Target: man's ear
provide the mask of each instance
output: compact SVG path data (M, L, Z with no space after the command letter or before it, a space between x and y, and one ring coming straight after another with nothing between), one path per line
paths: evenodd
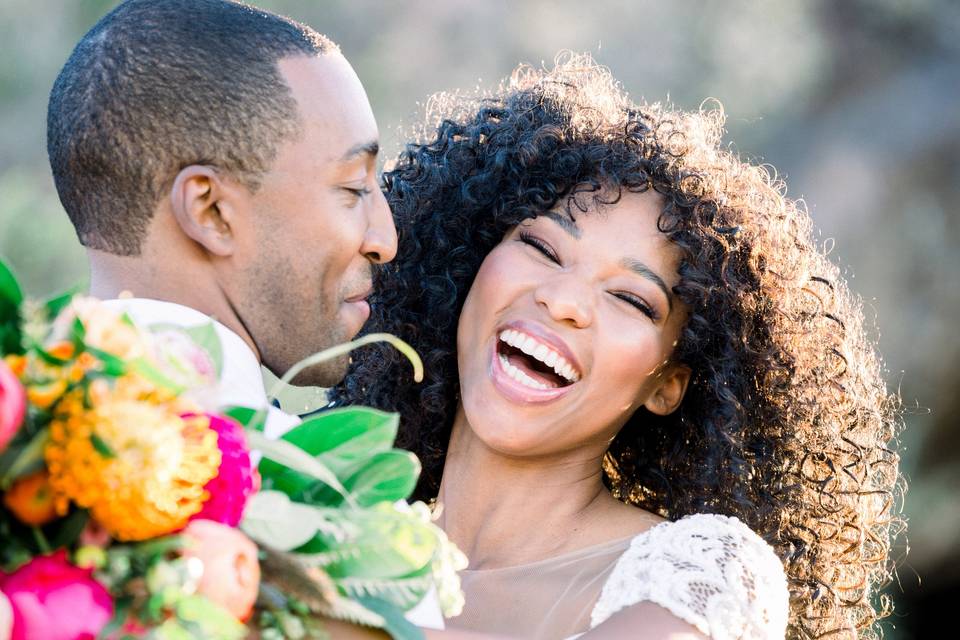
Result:
M680 363L670 363L661 374L658 386L648 398L644 405L651 413L663 416L668 415L677 409L683 400L692 372L688 366Z
M202 165L189 165L180 171L175 178L170 192L172 212L176 221L184 233L211 253L218 256L230 256L235 249L236 209L234 200L239 196L239 186L225 180L213 167Z

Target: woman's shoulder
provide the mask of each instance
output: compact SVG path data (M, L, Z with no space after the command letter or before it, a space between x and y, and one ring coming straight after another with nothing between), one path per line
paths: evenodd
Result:
M684 516L676 520L671 520L650 514L657 519L651 526L638 532L634 540L636 544L646 536L662 541L675 541L692 536L697 538L704 537L721 539L727 544L739 543L743 545L765 548L775 555L772 547L757 533L737 517L713 513L698 513Z
M674 521L664 520L638 533L616 563L603 588L592 615L591 626L596 626L621 609L643 601L651 601L664 607L713 638L770 637L783 636L789 611L789 597L783 565L772 546L737 517L718 514L691 514Z

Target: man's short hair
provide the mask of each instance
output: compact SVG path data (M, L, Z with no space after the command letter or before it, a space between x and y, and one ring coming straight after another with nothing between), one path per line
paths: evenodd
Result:
M300 126L298 107L276 64L281 59L296 55L316 56L338 49L325 37L295 21L227 0L127 0L105 16L80 40L53 85L48 108L48 155L59 196L84 246L124 256L138 255L156 204L181 169L192 164L215 165L254 191L274 159L281 143L295 135Z

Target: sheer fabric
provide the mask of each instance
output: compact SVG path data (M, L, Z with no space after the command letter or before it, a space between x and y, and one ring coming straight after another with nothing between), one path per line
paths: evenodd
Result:
M532 563L498 569L462 571L460 575L466 603L461 615L447 621L448 627L495 633L518 638L543 639L562 639L588 628L592 611L607 577L631 543L632 536Z
M663 522L631 538L615 540L538 562L500 569L463 571L461 578L467 602L462 615L449 621L450 627L535 639L561 639L574 637L595 627L620 610L642 601L656 602L715 640L739 639L752 640L784 637L789 609L789 596L782 564L771 547L738 519L716 514L694 514L673 522Z

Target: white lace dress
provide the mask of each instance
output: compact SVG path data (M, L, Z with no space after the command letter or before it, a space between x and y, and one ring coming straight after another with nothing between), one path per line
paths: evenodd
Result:
M469 570L460 573L467 601L463 614L448 621L448 627L536 640L553 640L578 637L629 606L646 601L658 604L714 640L783 640L788 617L789 598L783 566L770 545L737 518L714 514L697 514L659 523L641 533L527 564L493 569Z
M613 568L592 611L590 629L596 627L623 608L645 600L659 604L715 640L762 640L784 637L789 613L789 595L783 566L770 545L737 518L715 514L695 514L673 522L664 522L635 537Z

